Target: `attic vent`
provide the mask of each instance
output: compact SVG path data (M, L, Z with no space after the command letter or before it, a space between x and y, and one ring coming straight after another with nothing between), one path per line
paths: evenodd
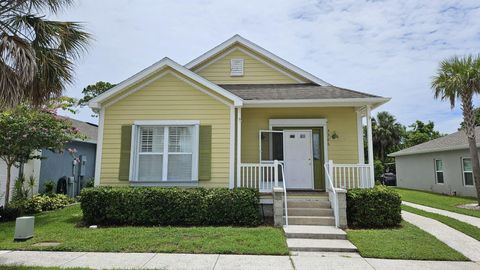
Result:
M231 59L231 76L243 76L244 74L244 59Z

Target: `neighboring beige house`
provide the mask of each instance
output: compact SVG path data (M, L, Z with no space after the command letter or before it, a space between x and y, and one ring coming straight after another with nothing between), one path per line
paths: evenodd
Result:
M325 169L330 159L331 181L338 187L370 186L373 182L372 160L364 164L362 118L367 117L369 153L372 151L370 111L390 99L334 86L301 69L240 36L236 35L183 66L166 57L129 78L91 101L89 105L100 110L95 185L127 186L191 186L214 187L254 187L266 194L270 194L274 186L286 186L286 190L326 190L329 184Z
M395 158L397 181L397 186L406 188L430 191L444 194L476 197L476 190L473 175L468 143L467 138L464 131L459 131L452 134L433 140L390 154L388 155ZM477 141L477 148L480 144L480 126L475 129Z

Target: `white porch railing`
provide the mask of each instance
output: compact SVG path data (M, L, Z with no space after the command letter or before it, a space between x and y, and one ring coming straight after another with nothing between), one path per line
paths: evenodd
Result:
M329 160L329 167L331 167L331 172L330 176L334 187L337 188L347 189L358 188L370 188L374 186L373 171L373 166L369 164L336 164Z
M281 175L279 172L279 161L275 161L272 163L240 163L240 176L238 186L242 187L253 188L257 189L261 192L272 192L273 187L280 187L284 185L278 182L283 181L283 172Z
M325 163L326 186L326 189L329 194L329 198L333 212L334 212L335 224L336 227L339 227L339 212L338 197L335 186L334 186L332 177L331 176L333 173L333 163L334 162L330 161L327 163Z

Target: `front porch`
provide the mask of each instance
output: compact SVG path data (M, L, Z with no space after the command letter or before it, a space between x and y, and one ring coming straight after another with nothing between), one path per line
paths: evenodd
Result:
M371 122L371 106L367 106L355 108L338 108L332 109L320 108L310 109L310 116L327 116L323 118L298 118L304 116L305 108L290 109L281 114L283 118L279 118L275 110L262 111L258 108L253 113L247 109L243 109L246 112L242 118L242 109L237 109L236 114L236 127L237 157L235 186L242 187L254 188L265 194L272 194L274 220L277 225L289 225L289 206L290 202L287 191L326 191L328 195L329 207L332 209L335 227L346 227L346 190L354 188L370 188L374 186L373 150ZM368 162L365 163L363 128L364 117L367 128ZM255 125L252 124L252 117L255 121ZM310 217L315 220L320 217ZM285 117L290 114L289 118Z

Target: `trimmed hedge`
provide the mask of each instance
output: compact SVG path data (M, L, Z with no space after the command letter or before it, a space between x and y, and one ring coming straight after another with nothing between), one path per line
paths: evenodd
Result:
M369 189L352 189L347 191L347 214L348 226L354 228L383 228L399 226L402 219L401 216L401 197L396 191L383 185L379 185Z
M261 220L259 209L259 193L252 189L238 188L231 190L227 188L185 188L131 187L120 188L102 187L83 189L81 193L81 207L86 225L125 225L144 226L167 225L187 226L198 225L209 225L218 226L222 225L255 226L259 224Z

